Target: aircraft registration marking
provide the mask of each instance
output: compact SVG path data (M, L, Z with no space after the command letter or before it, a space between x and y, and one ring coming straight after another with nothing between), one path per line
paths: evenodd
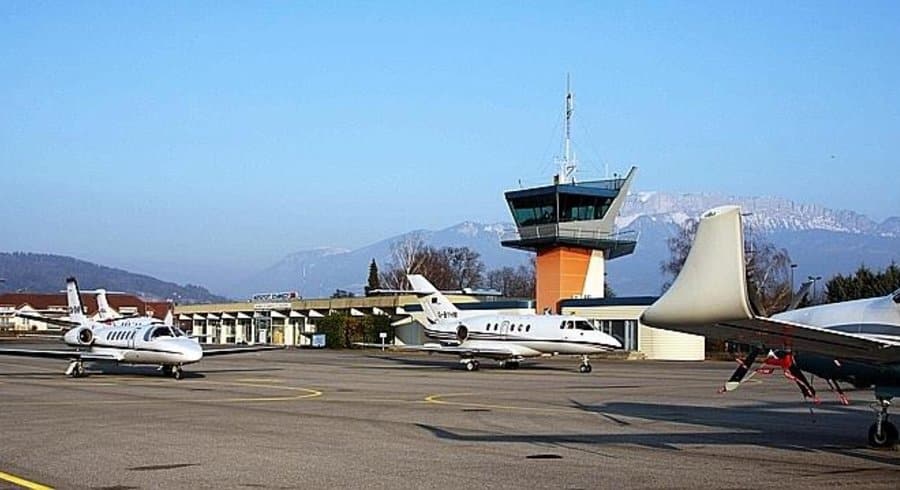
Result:
M48 486L35 482L31 481L15 475L1 471L0 472L0 479L18 486L34 490L53 490L53 487Z

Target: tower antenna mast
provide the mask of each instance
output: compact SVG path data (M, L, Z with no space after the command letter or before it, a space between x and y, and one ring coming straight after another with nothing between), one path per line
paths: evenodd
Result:
M574 112L574 96L571 90L570 83L570 77L567 73L565 105L565 124L564 155L560 162L559 183L563 184L572 182L577 166L571 143L571 128L572 124L571 120Z

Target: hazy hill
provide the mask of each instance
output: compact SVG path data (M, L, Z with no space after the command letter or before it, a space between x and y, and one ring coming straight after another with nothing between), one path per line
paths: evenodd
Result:
M172 299L181 303L219 301L225 299L211 293L203 287L188 284L183 286L174 283L162 281L146 275L136 274L122 270L103 266L70 257L45 254L14 252L16 253L0 253L0 277L6 280L0 284L0 292L23 290L30 292L57 292L65 288L65 278L73 275L77 278L82 289L104 288L108 290L132 293L147 299L163 300Z

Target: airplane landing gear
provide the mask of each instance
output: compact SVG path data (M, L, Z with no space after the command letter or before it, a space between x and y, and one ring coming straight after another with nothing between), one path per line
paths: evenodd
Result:
M65 373L68 376L74 378L81 377L85 376L85 371L83 363L81 360L74 360L70 362L70 363Z
M896 426L888 420L889 415L888 410L890 406L890 399L886 398L878 398L874 408L876 412L876 422L869 428L868 435L869 444L874 447L879 448L890 448L897 444L898 440L898 430Z
M464 364L466 371L474 371L478 370L480 366L479 361L472 359L461 359L459 363Z
M179 380L183 378L183 371L181 365L165 365L161 367L164 375L173 377L174 379Z
M519 361L515 360L509 360L505 361L501 361L500 365L501 365L502 368L507 369L512 369L510 370L518 369L520 365Z
M586 356L582 356L582 362L580 366L579 367L579 372L582 373L589 373L593 370L592 369L589 358L585 355Z

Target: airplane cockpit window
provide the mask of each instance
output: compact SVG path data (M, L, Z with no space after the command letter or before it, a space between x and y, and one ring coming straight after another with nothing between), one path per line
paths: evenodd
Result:
M161 337L172 337L174 336L172 332L168 326L163 325L155 327L149 337L150 340Z
M187 335L179 328L174 326L173 326L171 327L170 327L175 337L182 337Z
M591 331L596 329L588 322L583 320L580 320L575 322L575 328L579 330L584 330Z

